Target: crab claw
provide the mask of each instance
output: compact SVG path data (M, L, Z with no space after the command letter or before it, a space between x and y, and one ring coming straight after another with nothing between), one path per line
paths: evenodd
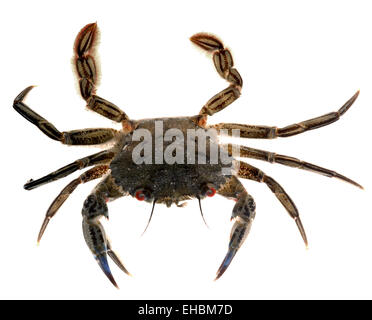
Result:
M117 288L119 288L113 276L108 263L107 254L113 250L109 249L108 250L109 244L105 234L103 227L99 221L95 219L90 221L84 217L83 222L83 232L85 240L94 257L101 269L113 285Z
M227 269L234 257L238 250L239 249L235 249L229 248L228 252L225 257L216 274L216 276L215 281L219 279Z
M215 280L219 279L227 269L241 246L242 246L250 231L255 215L255 203L253 198L249 195L241 184L236 178L232 178L228 185L229 188L226 188L219 191L220 194L228 198L232 198L236 200L236 203L233 209L232 215L232 219L234 222L230 235L230 240L227 253L216 274Z
M99 255L94 256L101 269L105 274L112 284L113 284L118 290L119 288L111 272L108 262L106 253L103 253Z
M83 219L82 226L84 238L88 247L102 270L113 285L117 288L119 288L111 272L108 262L107 256L109 256L122 271L129 275L130 274L111 247L110 243L106 236L105 231L99 219L103 217L108 218L108 210L106 202L107 194L103 192L97 187L88 197L85 201L83 206L82 213Z
M108 243L108 248L107 253L109 256L121 270L125 273L130 276L132 276L131 274L125 267L117 255L111 248L111 246L109 242Z
M254 212L251 218L247 219L244 219L241 217L234 218L235 222L231 231L229 247L228 251L223 261L216 274L215 280L219 279L227 269L239 249L245 240L249 233L254 216Z

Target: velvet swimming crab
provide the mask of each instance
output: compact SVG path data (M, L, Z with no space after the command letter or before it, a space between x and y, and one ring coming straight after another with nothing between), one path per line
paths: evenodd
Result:
M206 33L199 33L189 38L194 44L212 55L217 73L228 82L228 87L211 98L201 109L198 115L186 117L133 120L116 105L96 95L96 89L98 76L95 46L97 42L98 30L96 22L85 26L77 35L74 46L74 65L81 96L86 102L87 108L122 125L121 131L108 128L94 128L61 132L55 126L32 110L22 101L33 87L26 88L15 98L13 106L16 111L36 126L50 138L67 145L94 145L111 143L108 149L77 160L39 179L28 181L23 188L30 190L45 184L67 176L79 170L93 166L67 185L50 205L38 236L40 240L50 220L78 185L101 178L101 180L84 202L82 213L82 224L85 241L102 270L111 282L117 286L109 267L107 255L126 273L130 274L113 250L100 221L101 216L108 218L108 202L128 195L153 204L150 220L156 203L181 206L180 202L195 198L199 200L217 194L236 201L231 218L234 222L232 229L227 253L216 275L216 280L224 273L249 233L255 214L255 201L237 178L248 179L266 184L294 220L306 245L307 239L297 208L292 200L279 183L259 169L235 158L251 158L310 171L330 177L334 177L362 188L358 183L334 171L288 156L242 146L219 143L218 135L238 132L240 138L268 139L292 136L333 123L339 119L351 106L358 97L359 91L354 94L338 111L284 127L265 126L230 123L207 125L207 118L222 110L240 97L243 80L235 67L231 53L217 37ZM204 139L204 148L197 142ZM193 142L191 150L183 151Z

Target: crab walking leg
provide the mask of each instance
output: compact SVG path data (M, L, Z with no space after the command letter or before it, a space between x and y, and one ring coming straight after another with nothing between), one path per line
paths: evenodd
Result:
M103 116L117 122L120 122L129 119L127 115L118 107L112 103L96 95L95 95L99 74L98 76L97 64L95 56L95 49L98 33L98 28L96 23L92 23L87 25L80 31L75 40L74 51L75 70L79 82L80 94L87 103L87 108L98 113Z
M13 105L14 109L25 118L36 126L51 139L59 141L64 144L71 145L93 145L105 143L115 138L119 131L109 128L95 128L76 130L61 132L52 124L27 106L23 101L26 96L33 86L29 86L20 93L16 98Z
M272 163L276 163L287 166L300 169L309 171L323 175L330 178L334 177L338 179L346 182L363 189L361 185L350 179L334 171L312 164L298 159L293 157L288 156L257 149L246 147L244 146L228 144L223 146L232 156L233 150L240 150L240 153L234 156L241 157L245 157L264 161Z
M48 209L40 230L38 236L37 242L39 243L42 237L49 222L63 204L73 192L77 187L78 185L86 183L93 180L101 177L106 174L109 170L109 166L105 165L101 165L93 168L87 171L81 175L76 179L70 182L60 193L57 197L52 203Z
M286 126L287 127L280 128L273 126L266 126L250 125L231 123L221 123L209 126L210 128L214 128L217 130L223 129L227 130L238 129L240 130L240 137L244 138L273 139L279 137L287 137L299 134L304 132L322 127L330 124L340 119L341 116L350 108L357 98L359 94L358 90L338 111L329 113L322 116L318 117L298 123Z
M105 180L100 183L87 198L84 203L82 211L83 220L82 224L84 237L87 245L91 251L94 257L102 270L114 286L118 288L110 269L107 259L107 255L113 260L122 271L129 275L129 273L113 250L102 225L98 220L102 217L106 217L108 220L108 210L106 202L117 198L123 196L123 194L113 182L111 177L109 175Z
M216 69L220 76L230 83L229 87L223 90L214 96L204 105L199 114L205 116L214 114L222 110L239 98L243 82L239 72L233 67L234 65L233 59L231 53L216 36L205 33L199 33L192 36L190 40L199 47L213 54L213 61Z
M95 165L108 163L114 157L115 153L109 150L106 150L77 160L49 174L43 177L36 180L31 180L24 185L25 190L31 190L45 184L58 180L67 176L75 172L75 171L83 169L87 167Z
M244 162L240 161L239 166L238 177L264 183L268 186L287 211L289 213L290 217L294 219L298 228L302 238L307 248L308 247L308 243L306 234L300 218L298 210L296 206L292 200L282 187L272 178L259 169Z
M235 221L231 231L228 251L220 267L217 272L216 280L221 277L228 267L239 249L242 245L249 233L255 214L255 208L256 206L253 198L246 191L243 186L234 175L221 189L216 192L225 197L235 199L236 203L233 210L231 219Z

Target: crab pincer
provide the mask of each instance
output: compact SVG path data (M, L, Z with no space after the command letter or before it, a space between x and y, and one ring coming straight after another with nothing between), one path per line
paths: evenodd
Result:
M103 227L99 221L90 221L84 217L83 222L83 232L85 240L95 259L102 270L114 286L118 288L118 286L113 276L108 263L107 256L107 241L105 233Z
M220 195L237 200L233 210L231 218L234 222L230 236L228 251L224 259L217 272L215 280L219 279L227 269L237 252L244 242L250 232L251 226L255 217L255 212L256 206L253 197L247 193L240 181L233 176L227 185L227 188L223 188L219 192Z
M99 220L102 216L108 218L108 210L104 195L102 194L96 189L86 200L82 209L83 221L82 225L84 237L87 245L101 269L113 285L117 288L119 288L113 276L109 266L107 256L109 256L117 265L122 271L129 275L131 275L124 266L116 254L112 249L103 227Z

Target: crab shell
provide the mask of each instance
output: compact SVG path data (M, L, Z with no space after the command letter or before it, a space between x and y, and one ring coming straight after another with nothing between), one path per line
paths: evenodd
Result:
M128 135L124 135L117 144L123 148L110 163L111 174L116 184L122 188L123 192L135 196L137 190L147 189L151 195L145 200L160 203L165 203L168 207L173 203L177 204L181 201L193 198L202 198L206 196L207 185L217 190L232 176L234 163L233 158L229 156L227 151L219 146L217 135L210 129L199 126L198 121L199 116L187 117L146 119L133 122L136 129ZM146 162L142 159L140 165L133 159L137 149L145 149L144 143L148 143L150 154ZM142 142L132 138L137 134L141 135L142 129L151 138L145 137ZM190 142L195 142L194 147L190 147ZM206 137L204 141L199 137Z

